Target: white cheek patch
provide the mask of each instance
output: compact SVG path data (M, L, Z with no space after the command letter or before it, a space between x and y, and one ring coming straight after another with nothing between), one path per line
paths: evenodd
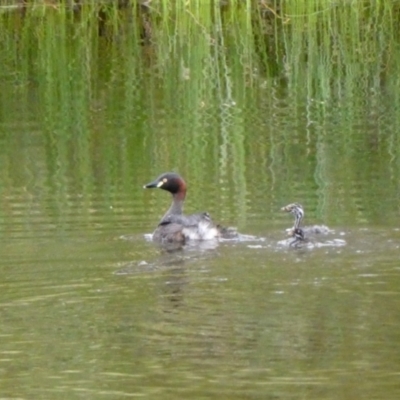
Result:
M157 188L161 187L165 182L164 181L160 181L157 185Z

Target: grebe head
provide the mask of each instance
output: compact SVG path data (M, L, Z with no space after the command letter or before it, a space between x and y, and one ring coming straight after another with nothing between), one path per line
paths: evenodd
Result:
M281 211L289 212L294 215L295 219L294 228L294 230L298 228L304 216L304 211L302 206L298 203L292 203L282 208L281 207Z
M174 195L178 193L184 195L186 192L186 184L182 177L178 173L169 172L161 175L153 181L145 185L144 184L144 188L159 188L167 191Z

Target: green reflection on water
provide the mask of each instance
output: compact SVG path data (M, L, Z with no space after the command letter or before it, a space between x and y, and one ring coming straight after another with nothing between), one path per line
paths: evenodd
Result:
M275 219L274 210L293 199L302 201L319 218L335 220L378 221L394 213L398 178L396 129L398 102L396 74L387 75L384 89L375 69L362 58L355 58L348 69L352 40L340 42L340 48L347 57L333 57L335 47L324 35L321 39L310 34L305 45L299 18L292 20L288 32L283 24L285 60L277 54L267 53L281 61L282 77L264 70L258 47L254 47L248 35L239 35L254 22L230 10L225 14L215 10L220 25L212 23L194 6L193 16L202 20L201 24L185 25L179 17L170 37L161 34L168 25L160 25L151 46L144 46L138 39L138 31L128 29L138 14L112 9L106 12L108 34L100 35L99 22L89 8L82 10L78 17L67 8L32 8L24 17L17 13L2 14L4 50L3 91L3 134L6 167L18 161L11 171L31 171L34 164L45 161L40 170L43 191L51 188L60 202L58 209L65 209L65 197L70 190L86 198L99 189L105 198L111 198L121 192L140 201L143 194L133 189L164 170L178 169L191 183L192 208L224 206L219 215L244 225L253 208L266 210L269 219ZM23 132L26 155L12 154L7 149L15 143L16 116L33 126ZM309 29L318 24L337 23L346 11L346 6L338 15L323 13L323 20L308 16ZM387 41L369 49L375 55L386 53L394 34L390 24L383 31ZM359 42L356 47L361 51L367 50L367 43ZM384 203L374 195L385 190ZM391 59L391 68L396 69L398 56ZM310 59L303 60L300 53L306 49ZM353 8L356 18L368 18ZM336 25L337 34L348 28ZM188 41L183 40L185 29L189 29ZM300 16L306 10L299 7L295 10Z

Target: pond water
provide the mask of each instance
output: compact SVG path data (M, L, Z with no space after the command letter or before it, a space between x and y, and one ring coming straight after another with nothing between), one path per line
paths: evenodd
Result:
M24 399L173 398L198 399L398 399L400 395L400 244L399 203L400 161L398 131L399 110L389 84L379 89L364 81L346 93L345 85L326 99L310 96L306 82L290 88L285 79L263 76L250 88L240 75L232 76L230 95L220 99L218 90L192 95L199 81L175 75L160 77L149 59L150 70L130 77L121 57L117 65L105 46L99 46L105 61L96 63L96 76L88 76L87 64L75 81L77 64L69 63L69 74L44 68L32 73L29 83L9 76L2 78L0 129L0 338L0 397ZM143 185L169 169L183 174L189 186L185 211L208 211L218 223L237 227L242 234L255 236L246 240L192 245L175 252L166 252L146 240L169 205L170 195L162 190L142 190ZM298 249L279 246L293 220L279 209L294 200L305 206L305 224L326 224L335 232L316 240L321 244L338 238L344 244Z

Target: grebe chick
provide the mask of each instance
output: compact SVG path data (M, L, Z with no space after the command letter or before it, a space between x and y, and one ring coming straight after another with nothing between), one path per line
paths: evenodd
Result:
M296 228L301 229L304 235L309 234L326 234L334 232L325 225L318 225L308 226L300 228L300 224L304 217L304 210L301 204L297 203L292 203L282 208L281 207L281 211L289 212L294 215L295 220L294 221L294 226L288 232L289 236L293 236L293 232Z

